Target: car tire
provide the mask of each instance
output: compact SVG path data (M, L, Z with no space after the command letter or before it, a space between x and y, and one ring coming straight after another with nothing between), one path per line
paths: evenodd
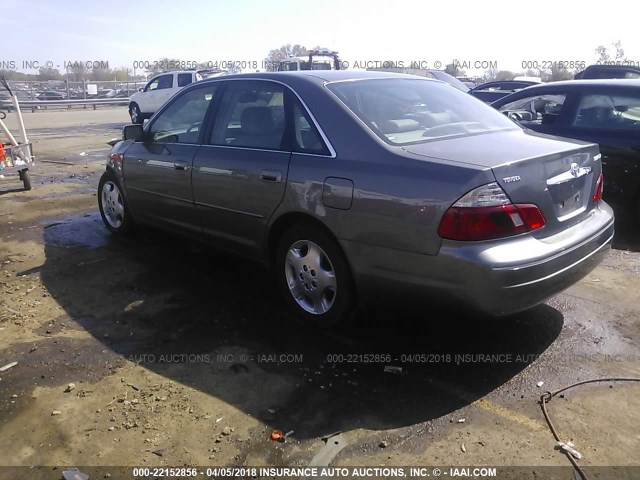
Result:
M292 227L283 234L278 243L276 249L274 275L288 308L296 319L323 328L328 328L349 323L354 317L356 301L355 289L349 265L337 241L323 229L313 225L301 224Z
M28 169L24 169L19 172L19 177L20 179L23 183L23 187L25 191L28 191L32 189L31 180L30 174Z
M131 103L129 107L129 113L131 120L132 124L143 124L144 120L144 117L140 110L139 106L135 103Z
M133 229L133 221L119 181L115 173L111 170L107 170L103 174L99 182L98 189L98 198L99 210L103 221L108 230L117 235L125 235L130 233Z

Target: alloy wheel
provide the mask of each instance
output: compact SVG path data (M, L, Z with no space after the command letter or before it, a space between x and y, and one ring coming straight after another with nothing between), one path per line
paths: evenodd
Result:
M288 249L285 259L285 272L287 284L290 292L297 304L308 313L318 315L328 312L332 307L335 301L337 290L337 283L335 271L332 263L325 251L317 244L308 240L298 240Z
M106 181L102 188L101 195L102 205L105 218L111 227L115 229L121 227L124 221L124 205L121 193L117 185L112 181Z

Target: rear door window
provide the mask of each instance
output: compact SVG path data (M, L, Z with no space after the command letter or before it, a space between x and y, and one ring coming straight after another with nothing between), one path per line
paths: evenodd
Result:
M582 98L578 107L576 116L573 122L573 126L581 128L596 129L628 130L640 132L640 95L617 95L595 94L593 95L586 95Z
M190 73L181 73L179 74L178 75L178 87L183 87L192 83L192 74Z
M238 81L229 83L225 90L214 124L209 144L216 145L275 150L286 150L285 140L286 122L283 87L276 83L261 81Z

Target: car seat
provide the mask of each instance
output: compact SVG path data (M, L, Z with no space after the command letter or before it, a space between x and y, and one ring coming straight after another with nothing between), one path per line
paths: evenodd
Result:
M274 117L270 108L265 106L258 106L245 108L241 115L240 123L241 129L240 134L233 139L230 144L240 146L261 148L274 149L280 148L284 131L284 123L276 124Z

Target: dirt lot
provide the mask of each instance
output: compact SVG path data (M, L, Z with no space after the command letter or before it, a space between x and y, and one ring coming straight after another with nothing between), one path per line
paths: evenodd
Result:
M309 465L311 461L338 466L462 465L528 466L516 471L503 470L503 478L574 478L572 471L542 468L570 465L556 446L538 405L539 394L582 380L603 377L640 377L640 233L629 224L620 226L615 247L602 265L580 283L535 309L506 319L464 318L441 312L380 309L364 310L354 328L323 333L288 321L268 272L208 247L153 231L142 231L129 240L115 239L106 232L97 213L96 188L108 150L106 141L117 136L128 119L125 108L24 113L39 162L32 172L33 191L23 192L16 175L0 181L0 366L19 362L0 374L0 466L94 466L95 478L117 474L117 466L180 465ZM640 383L604 383L576 388L553 400L548 407L562 438L573 441L583 455L582 466L632 466L598 478L640 478ZM61 478L60 469L32 470L30 478ZM339 431L342 450L320 455ZM283 444L269 439L275 429L291 433ZM24 478L24 470L3 469L1 478ZM387 365L402 367L402 373L384 372Z

